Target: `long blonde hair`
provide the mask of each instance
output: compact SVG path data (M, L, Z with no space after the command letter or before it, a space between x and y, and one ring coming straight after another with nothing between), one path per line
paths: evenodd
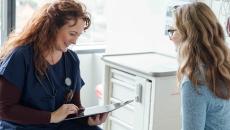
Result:
M230 68L229 49L226 44L225 39L224 32L217 18L211 9L205 4L201 2L195 2L193 3L187 4L177 7L175 11L175 19L177 28L181 36L182 41L179 45L179 56L180 66L177 73L177 78L179 83L181 82L184 75L187 75L196 88L201 82L199 78L201 74L203 75L205 82L211 91L218 97L225 99L230 99Z
M88 29L91 23L90 17L88 12L86 12L86 10L85 6L81 3L77 1L71 0L56 0L52 3L48 3L35 12L33 16L23 29L19 34L11 33L8 39L4 44L0 51L0 62L6 58L14 49L20 46L28 44L32 44L33 45L34 53L34 63L36 70L40 76L44 75L45 72L48 66L48 64L43 55L45 52L49 52L54 49L55 45L56 36L59 29L63 26L70 20L74 20L77 22L78 19L82 19L85 21L86 25L84 29Z

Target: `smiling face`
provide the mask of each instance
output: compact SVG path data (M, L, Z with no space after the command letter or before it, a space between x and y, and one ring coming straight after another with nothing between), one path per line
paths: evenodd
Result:
M63 52L66 52L69 45L71 44L75 44L75 43L84 30L84 29L86 25L85 21L82 19L78 19L77 23L75 25L75 21L73 20L69 20L65 25L60 28L57 34L56 45L55 50Z

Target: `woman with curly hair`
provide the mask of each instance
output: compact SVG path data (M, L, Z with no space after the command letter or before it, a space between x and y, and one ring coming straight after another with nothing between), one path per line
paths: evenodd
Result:
M224 32L217 18L213 12L205 3L199 2L194 2L175 7L173 12L174 16L174 24L171 29L168 30L170 38L175 44L177 49L179 66L177 74L178 84L181 88L181 92L182 130L230 130L230 59L230 52L225 40Z
M95 117L88 117L72 120L65 120L69 115L78 113L80 109L83 109L80 99L80 91L84 83L80 75L79 64L79 60L77 54L67 48L69 45L74 44L81 34L84 31L89 28L91 20L83 4L78 1L70 0L56 0L45 5L35 13L33 17L19 34L11 34L9 38L1 49L0 54L0 130L58 130L66 129L69 130L101 130L97 126L104 122L107 117L107 113L94 116Z

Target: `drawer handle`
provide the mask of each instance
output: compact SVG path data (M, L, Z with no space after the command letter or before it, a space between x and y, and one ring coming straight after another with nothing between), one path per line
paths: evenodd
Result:
M142 88L143 88L142 84L137 84L136 89L136 102L137 102L141 103L142 101Z

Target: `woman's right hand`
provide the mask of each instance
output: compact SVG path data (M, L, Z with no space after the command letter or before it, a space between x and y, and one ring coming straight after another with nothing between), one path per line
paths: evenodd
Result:
M76 105L72 104L63 104L62 106L55 111L51 113L51 116L50 123L58 123L64 120L69 114L73 114L78 112L79 109Z

